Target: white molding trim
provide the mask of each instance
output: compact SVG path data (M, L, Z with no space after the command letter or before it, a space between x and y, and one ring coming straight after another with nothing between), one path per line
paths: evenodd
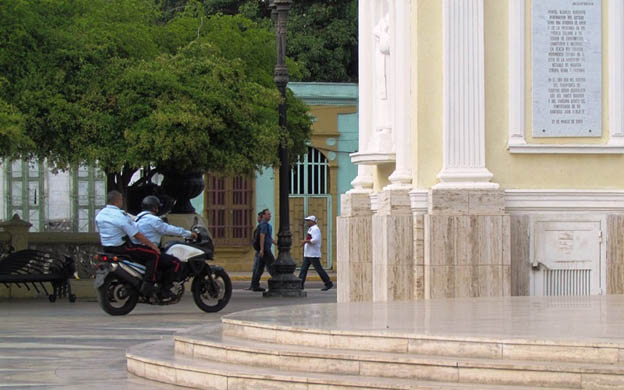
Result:
M509 0L508 16L509 62L508 72L509 94L509 128L508 149L510 153L527 154L624 154L624 16L624 5L622 1L608 0L608 10L609 44L608 48L609 76L609 138L607 144L527 144L526 139L526 123L525 119L526 111L526 69L525 64L526 54L525 50L526 42L526 0Z
M443 7L443 166L438 176L440 182L433 188L497 188L498 184L490 183L492 175L487 169L485 163L485 75L484 46L484 0L443 0Z
M620 0L610 0L608 3L608 29L609 33L608 42L608 64L609 80L608 84L609 102L609 145L624 145L624 126L623 119L624 101L623 97L624 79L624 14L624 3Z
M532 190L518 189L516 190L505 190L505 206L506 212L512 213L541 212L601 212L624 213L624 190L576 190L572 189L560 190Z
M624 145L608 144L528 144L523 144L508 145L508 149L511 153L524 154L624 154Z
M350 155L352 163L359 165L376 165L381 164L394 163L396 159L395 153L388 153L366 152L359 152L355 153L351 153Z
M410 206L412 213L417 215L422 214L427 214L429 209L429 190L418 189L414 189L409 192Z

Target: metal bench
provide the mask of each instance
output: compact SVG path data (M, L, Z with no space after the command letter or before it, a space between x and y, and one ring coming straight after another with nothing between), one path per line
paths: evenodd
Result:
M0 258L0 282L6 286L13 284L31 290L30 285L38 293L42 290L48 297L50 302L55 302L57 297L62 297L67 296L70 302L75 302L76 297L71 291L71 287L69 279L73 277L75 270L74 259L66 255L63 259L56 258L52 254L35 250L28 249L11 253ZM51 284L53 290L50 295L44 284L48 282Z

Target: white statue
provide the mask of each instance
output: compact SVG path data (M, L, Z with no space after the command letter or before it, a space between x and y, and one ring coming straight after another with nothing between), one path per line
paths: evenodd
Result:
M392 90L391 43L392 45L391 36L390 16L387 3L385 0L380 3L381 14L378 21L373 30L374 46L374 76L375 82L373 114L374 122L374 132L370 140L368 150L384 153L388 153L393 151L391 108L392 101Z

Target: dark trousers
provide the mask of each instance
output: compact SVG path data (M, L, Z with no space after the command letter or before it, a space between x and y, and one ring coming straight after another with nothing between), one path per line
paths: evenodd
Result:
M157 269L163 272L162 278L163 284L166 285L172 284L176 280L177 274L181 267L181 263L180 260L173 256L168 254L161 253Z
M333 284L331 280L328 275L323 268L320 262L320 257L304 257L303 263L300 272L299 277L301 280L302 289L304 286L305 282L310 265L312 265L326 286L332 286Z
M265 269L266 268L270 275L273 276L273 266L275 262L275 258L270 250L265 250L263 257L260 257L258 252L256 252L254 260L254 264L252 274L251 287L254 288L259 287L260 283L260 279Z
M140 245L134 245L130 246L108 247L102 247L107 252L123 255L127 255L135 261L145 266L146 268L144 277L144 281L149 282L154 282L156 278L155 271L159 264L161 256L158 252L148 247Z

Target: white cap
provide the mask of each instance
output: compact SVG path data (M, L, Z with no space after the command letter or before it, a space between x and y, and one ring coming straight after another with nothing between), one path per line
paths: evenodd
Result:
M305 218L306 221L311 221L315 223L317 223L317 219L314 215L310 215Z

